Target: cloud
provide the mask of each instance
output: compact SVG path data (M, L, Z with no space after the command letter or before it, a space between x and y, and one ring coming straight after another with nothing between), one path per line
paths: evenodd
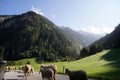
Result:
M82 31L88 32L96 34L104 34L112 32L114 29L115 28L109 27L101 27L89 26L90 27L83 28Z
M33 6L32 6L31 10L38 14L43 15L44 15L43 12L42 13L40 9Z
M56 19L56 16L53 14L50 16L54 19Z

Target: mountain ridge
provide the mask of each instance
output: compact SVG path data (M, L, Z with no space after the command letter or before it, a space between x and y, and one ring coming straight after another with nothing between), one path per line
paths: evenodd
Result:
M77 31L70 29L72 28L61 26L63 27L60 27L69 38L70 36L70 40L72 37L73 40L79 44L81 45L79 46L83 47L81 48L89 46L91 44L95 41L102 37L104 35L99 35L86 32L82 31Z
M120 39L120 36L119 38L120 32L120 24L117 26L116 27L111 33L107 34L105 34L107 35L98 40L93 43L92 45L99 44L100 44L106 49L117 48L118 47L119 49L120 45L120 41L119 43Z
M3 53L4 59L10 60L14 60L23 58L38 57L38 55L40 59L46 61L56 61L60 59L60 60L64 60L66 58L64 57L77 58L80 53L80 48L77 44L73 44L76 42L70 41L68 39L62 30L52 22L43 16L40 15L30 11L29 12L21 14L22 15L16 15L10 18L6 19L1 23L0 24L0 46L2 50L4 47L4 55Z

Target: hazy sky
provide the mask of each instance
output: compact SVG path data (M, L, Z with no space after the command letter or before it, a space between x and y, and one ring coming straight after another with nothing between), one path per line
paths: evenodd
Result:
M0 15L13 14L19 14L24 13L31 10L35 11L37 13L42 15L46 17L55 23L56 25L61 26L66 26L78 31L81 30L82 30L95 33L104 33L112 31L120 22L120 0L0 0Z

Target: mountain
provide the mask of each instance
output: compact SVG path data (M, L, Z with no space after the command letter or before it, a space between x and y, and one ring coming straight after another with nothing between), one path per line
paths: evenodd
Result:
M87 47L85 47L81 50L80 57L81 58L92 55L97 54L95 53L100 52L104 50L105 49L109 49L120 48L120 24L113 30L114 31L109 34L105 34L107 35L103 37L93 43Z
M0 15L0 23L1 23L5 20L14 16L15 15Z
M83 31L79 31L79 33L84 37L84 41L86 45L87 46L88 46L97 40L104 36L103 34L95 34Z
M100 44L101 45L106 49L115 48L120 48L120 23L114 30L114 31L109 34L108 34L100 39L93 43L92 45Z
M40 60L47 61L52 61L63 60L70 57L71 58L77 58L80 53L80 48L78 44L76 44L76 42L69 40L69 39L63 31L62 29L61 29L52 22L43 16L37 14L31 11L27 12L20 15L8 15L7 17L5 16L0 17L1 21L0 22L0 51L3 55L3 58L7 60L15 60L25 58L35 57L39 57Z
M84 36L79 33L76 31L75 31L68 27L60 27L66 35L67 36L69 40L76 42L76 44L77 44L82 48L86 46L85 42L84 41Z
M72 41L77 42L78 45L79 43L79 46L83 48L84 47L88 46L93 43L93 42L97 40L104 35L99 35L86 32L82 31L75 31L68 27L61 26L63 27L59 27L62 29L69 39L69 40L72 39Z

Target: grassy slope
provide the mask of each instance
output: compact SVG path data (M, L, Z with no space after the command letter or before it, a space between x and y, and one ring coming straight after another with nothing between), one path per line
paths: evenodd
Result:
M104 51L99 53L92 56L87 57L80 60L69 62L64 62L48 63L44 63L47 64L56 64L58 68L58 72L61 73L63 73L63 66L65 66L65 68L70 68L72 70L76 70L81 69L86 71L89 77L93 77L105 79L109 79L120 80L120 67L119 69L120 65L120 49L116 49L112 50L104 50ZM33 66L35 67L36 71L38 71L40 66L40 64L36 63L36 59L34 58L30 59L26 59L18 61L15 62L18 64L25 64L26 62L26 61L30 60Z

